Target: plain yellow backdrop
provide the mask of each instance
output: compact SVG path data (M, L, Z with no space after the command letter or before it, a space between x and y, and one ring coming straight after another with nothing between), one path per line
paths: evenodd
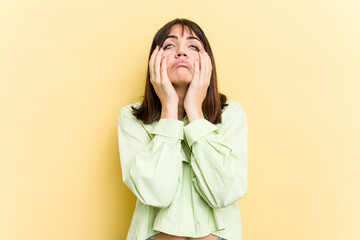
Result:
M149 49L155 32L167 22L177 17L183 17L197 22L205 32L213 49L218 73L220 91L243 105L248 117L249 137L249 190L247 195L238 201L243 222L244 240L302 240L307 239L360 240L360 186L360 2L356 0L269 1L265 0L241 1L114 1L69 1L15 1L5 0L0 2L0 218L0 240L125 240L137 200L122 182L117 140L117 118L123 106L140 100L143 93Z

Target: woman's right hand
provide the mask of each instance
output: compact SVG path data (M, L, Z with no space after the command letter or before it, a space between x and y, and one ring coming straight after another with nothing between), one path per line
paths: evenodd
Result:
M167 72L167 58L163 56L163 49L158 46L157 45L151 56L149 61L150 81L153 86L155 91L161 102L163 110L168 109L175 109L177 110L179 99L178 95L168 77Z

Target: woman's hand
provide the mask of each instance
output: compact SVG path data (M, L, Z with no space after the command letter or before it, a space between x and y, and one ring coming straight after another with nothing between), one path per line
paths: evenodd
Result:
M189 122L190 122L199 118L204 118L202 110L202 104L206 96L208 87L209 87L212 70L211 60L209 56L204 49L200 49L199 55L200 63L197 59L195 62L195 66L194 75L187 92L186 96L184 100L184 107L188 117Z
M167 72L167 58L163 56L163 49L156 46L151 56L149 61L150 79L155 91L161 102L162 106L162 110L176 109L176 119L177 117L177 111L179 99L178 95L168 77Z

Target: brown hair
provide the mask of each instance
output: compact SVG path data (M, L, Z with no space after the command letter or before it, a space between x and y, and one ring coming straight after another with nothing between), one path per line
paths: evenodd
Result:
M149 60L150 62L151 55L157 45L162 46L165 39L171 31L172 25L181 24L182 28L182 32L184 32L184 25L188 28L191 34L195 33L200 39L204 46L205 51L207 52L211 60L212 68L212 72L210 82L207 93L202 105L202 109L204 116L204 118L214 124L221 123L221 117L222 109L227 106L226 102L227 98L224 94L218 92L216 70L214 58L211 49L210 45L202 29L194 22L190 20L182 18L176 18L163 26L155 35L150 49ZM144 97L144 100L138 109L132 106L133 114L145 124L149 124L160 119L161 113L161 102L156 93L150 81L150 76L149 67L148 65L147 73Z

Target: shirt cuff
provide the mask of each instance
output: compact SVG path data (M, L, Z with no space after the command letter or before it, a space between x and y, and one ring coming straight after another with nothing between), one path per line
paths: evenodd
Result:
M204 136L218 129L214 124L204 118L200 118L195 120L188 124L184 127L184 132L189 148L195 142Z
M179 120L174 119L162 118L158 121L158 122L156 126L150 131L150 134L156 134L168 137L179 139L184 139L183 128L184 126L184 122Z

